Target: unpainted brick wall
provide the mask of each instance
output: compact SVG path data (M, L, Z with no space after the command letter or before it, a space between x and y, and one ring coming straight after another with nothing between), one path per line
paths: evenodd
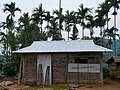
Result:
M26 82L29 81L33 82L34 81L35 82L37 78L37 59L36 55L27 54L26 56L25 54L24 61L24 71L26 71L22 73L24 73L24 78Z
M113 78L118 78L119 80L120 76L120 63L117 63L113 62L109 64L110 76Z
M68 63L75 63L74 58L75 57L89 57L88 63L93 64L99 64L100 62L101 59L102 61L101 54L102 53L92 53L88 54L84 53L85 54L81 53L83 54L79 53L68 53L70 54L64 53L60 53L58 54L53 54L52 57L52 69L53 73L52 74L53 78L52 76L53 80L53 84L64 83L92 83L101 81L100 77L100 73L82 73L78 72L80 73L74 72L75 73L71 72L68 72ZM91 57L93 58L90 58Z
M75 63L74 58L75 57L89 57L89 63L94 64L99 64L102 59L101 57L101 53L55 53L51 54L52 58L51 57L52 63L52 82L53 84L68 83L79 83L77 82L81 83L96 82L94 81L99 82L100 80L100 74L98 73L74 73L68 72L68 63ZM24 60L25 68L24 77L25 81L37 81L37 54L28 54L24 56ZM47 69L46 75L46 79L45 83L48 84L49 78L48 80L49 76L48 78L49 71ZM42 81L42 76L40 76L39 78L40 80L40 84ZM43 74L41 73L40 73L41 75Z
M66 71L67 66L67 62L66 55L64 54L53 54L52 57L52 74L53 84L62 83L66 83L66 77L67 69Z

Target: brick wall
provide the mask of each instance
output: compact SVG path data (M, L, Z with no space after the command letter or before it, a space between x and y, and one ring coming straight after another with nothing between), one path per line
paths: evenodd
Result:
M23 70L24 68L23 72L24 70L23 74L24 72L23 76L23 80L24 78L25 82L30 81L31 82L35 82L37 77L37 59L36 55L30 54L26 54L28 55L24 55L24 65L23 63L24 67Z
M57 54L53 54L52 57L52 66L53 74L52 72L53 76L52 74L53 78L52 76L53 80L53 84L62 83L90 83L97 82L101 81L100 74L101 73L84 73L78 72L80 73L76 72L68 72L68 63L75 63L74 58L75 57L88 57L88 63L93 64L98 64L102 61L99 60L102 60L101 55L100 53L72 53L66 54L61 53Z
M67 59L65 58L67 58L65 54L52 54L52 74L53 84L60 83L66 83L66 77L67 69L66 71L67 67Z
M101 81L100 77L100 73L88 73L68 72L68 63L75 63L74 58L75 57L88 57L88 63L93 64L98 64L100 63L102 59L101 57L101 53L53 53L52 55L51 53L52 67L52 82L53 84L68 83L88 83L97 82ZM26 82L29 81L36 82L37 80L37 54L27 54L25 55L24 56L24 60L23 58L24 62L23 78ZM46 79L45 83L48 84L49 80L48 73L49 75L49 69L47 69L46 74ZM42 72L40 72L39 75L38 80L39 78L40 83L42 83Z
M120 63L117 63L113 62L109 64L110 76L113 78L120 78Z

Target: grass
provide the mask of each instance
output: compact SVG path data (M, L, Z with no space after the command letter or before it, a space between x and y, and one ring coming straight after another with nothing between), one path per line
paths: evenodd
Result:
M0 79L0 83L4 81Z
M33 90L43 90L43 88L47 88L47 90L69 90L67 86L33 86Z
M70 90L68 88L62 87L53 87L53 90Z
M3 76L1 70L0 72L0 83L4 81L1 79L5 76L4 75Z
M69 89L61 87L50 87L52 88L48 88L51 90L69 90ZM43 88L41 87L34 87L33 90L43 90ZM47 90L48 90L49 89L47 89Z

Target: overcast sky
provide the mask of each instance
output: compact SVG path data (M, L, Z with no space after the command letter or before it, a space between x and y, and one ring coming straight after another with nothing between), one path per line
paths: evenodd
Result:
M3 8L5 7L2 5L8 3L8 5L11 1L16 3L16 7L19 7L22 11L21 15L25 12L29 12L31 13L34 8L38 7L38 6L41 2L43 5L43 9L47 10L48 11L53 11L54 9L58 9L58 4L59 0L0 0L0 22L1 22L5 21L6 15L6 13L3 13ZM77 10L79 5L82 3L87 7L96 9L96 8L100 3L104 1L105 0L61 0L62 2L62 8L64 8L64 11L69 10ZM120 29L120 9L117 17L117 23L118 21L117 25L118 29ZM19 19L20 14L18 11L16 14L16 18L17 16ZM109 23L111 23L110 25L112 26L112 22ZM111 18L113 17L112 15Z

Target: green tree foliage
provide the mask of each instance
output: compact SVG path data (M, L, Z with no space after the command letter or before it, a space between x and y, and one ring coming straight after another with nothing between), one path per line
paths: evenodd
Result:
M3 22L2 25L3 29L7 31L5 32L1 32L1 42L3 43L4 47L4 54L11 55L11 51L13 51L17 49L17 42L15 32L15 22L13 17L15 17L15 12L18 11L22 11L17 7L15 7L15 2L11 2L10 4L4 4L4 9L3 10L4 12L8 12L9 13L7 17L6 18L6 22Z
M7 30L13 30L14 28L14 21L13 17L15 17L15 13L16 11L20 11L21 13L21 10L17 7L15 6L15 2L11 2L10 4L4 4L4 9L3 10L4 12L8 12L9 13L6 19L6 23L10 25L7 26L10 26L6 28L10 28Z
M40 40L40 41L43 40L47 40L47 37L45 32L44 31L40 32L40 29L38 25L34 23L29 22L31 21L31 18L30 18L28 13L24 13L23 16L20 17L19 22L19 27L17 29L18 33L18 37L19 43L21 46L20 48L22 48L31 44L32 44L33 41Z
M116 23L117 10L118 8L119 10L120 6L119 8L120 0L109 0L107 1L110 8L112 8L113 6L114 10L112 14L114 17L114 30L115 28L114 33L114 34L116 34L116 28L117 30ZM115 35L114 44L114 51L115 51L114 55L116 56L117 52L116 54L116 35Z
M68 41L69 39L69 34L71 30L71 29L74 24L73 20L76 19L75 17L74 19L75 13L74 11L69 12L68 10L67 10L64 17L66 18L64 18L65 26L65 31L69 32L68 33ZM77 20L75 20L75 21L76 21Z
M4 12L8 12L8 16L6 17L6 21L1 23L1 26L4 30L4 32L0 32L1 40L2 45L3 43L3 49L4 49L2 53L4 54L4 56L3 60L5 64L4 67L3 72L4 70L3 74L7 75L11 75L10 76L14 74L14 76L16 71L14 71L13 66L14 65L6 65L7 62L14 62L15 60L17 61L19 57L16 58L16 55L12 54L12 51L14 51L18 49L19 43L18 45L18 40L16 34L15 23L14 19L16 10L17 11L22 11L17 7L15 6L15 2L11 2L10 4L4 4L4 8L3 10ZM15 65L14 69L16 67ZM13 71L13 72L11 71L12 69ZM9 71L11 72L8 72Z
M45 15L45 9L44 11L41 3L39 6L39 7L34 9L33 11L32 18L33 22L39 25L40 25L40 32L44 31L43 30L43 28L42 27Z
M53 14L57 16L55 16L56 21L57 19L59 23L59 29L60 31L63 30L63 25L62 24L64 20L64 15L62 14L63 10L63 8L60 8L60 11L56 10L53 10Z
M95 22L96 27L99 27L100 29L100 36L102 37L103 36L103 32L102 28L104 27L105 23L106 19L105 21L103 14L102 16L102 10L97 9L96 11Z
M113 42L111 41L116 39L115 38L117 35L119 39L119 34L113 33L118 31L118 29L116 29L113 27L109 29L106 29L104 33L105 33L104 36L105 37L109 38L108 39L108 41L106 45L107 46L109 46L107 47L111 49L111 46Z
M110 76L108 67L109 66L105 65L103 67L103 78L109 77Z
M79 6L77 14L79 15L77 15L78 17L78 21L82 27L82 37L84 37L84 31L86 24L85 25L85 20L87 20L87 16L88 18L90 11L91 13L91 9L86 7L85 8L83 4L82 4L80 5Z
M51 26L47 27L49 28L48 35L48 36L52 38L52 40L63 40L62 36L60 30L59 32L58 23L57 24L56 19L53 18L50 22Z
M45 21L47 22L47 26L46 24L45 29L47 29L47 39L48 37L48 33L50 25L50 21L53 19L53 15L52 17L49 11L44 12L46 13L45 16Z
M95 25L95 21L93 16L91 15L90 14L87 18L88 21L85 27L89 29L90 29L90 35L92 39L94 31L93 29Z
M70 39L73 40L78 40L79 39L78 36L78 30L75 24L73 27L73 29Z

